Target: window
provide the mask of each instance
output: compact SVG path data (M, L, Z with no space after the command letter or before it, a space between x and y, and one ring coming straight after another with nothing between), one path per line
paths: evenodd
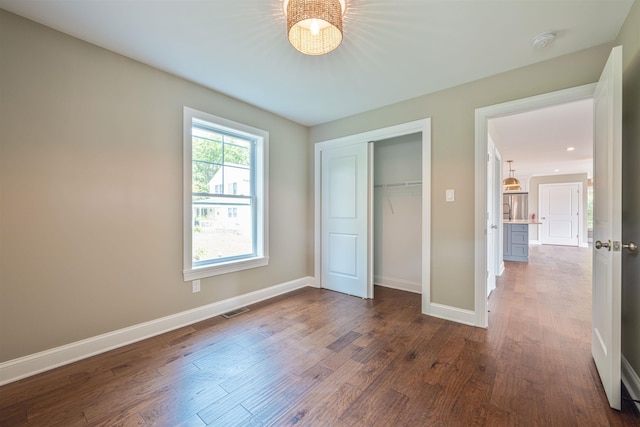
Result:
M237 191L238 191L237 186L238 183L237 182L233 182L228 184L228 194L238 194ZM249 183L249 179L245 182L248 184Z
M187 281L267 265L268 261L267 211L267 180L268 132L185 107L184 116L184 280Z

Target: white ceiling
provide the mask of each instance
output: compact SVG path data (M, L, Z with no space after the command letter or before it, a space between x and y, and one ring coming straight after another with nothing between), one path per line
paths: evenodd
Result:
M523 182L534 176L555 175L579 173L587 173L591 178L593 170L593 99L588 99L489 120L489 134L501 153L503 161L513 160L512 167L515 171L514 176ZM506 178L509 169L506 163L503 172ZM574 150L566 151L571 146Z
M326 56L308 57L296 52L287 41L281 0L0 0L0 7L71 35L179 76L308 126L352 115L614 40L634 0L471 0L348 0L344 26L344 41L338 49ZM531 48L531 38L544 31L555 31L559 37L543 51Z

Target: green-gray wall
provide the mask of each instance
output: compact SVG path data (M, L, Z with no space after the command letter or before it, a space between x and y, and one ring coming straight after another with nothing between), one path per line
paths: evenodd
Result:
M308 230L313 226L308 221L308 128L132 60L0 10L0 362L5 361L264 288L308 276L307 254ZM188 106L265 130L270 133L270 264L266 267L204 279L201 292L194 294L182 277L182 106Z
M311 143L327 140L428 117L432 120L432 153L431 294L432 302L474 311L474 256L475 124L475 109L509 101L592 83L598 80L612 45L603 45L494 76L414 99L317 126L311 128ZM456 199L454 203L445 203L445 189L456 189Z
M636 0L619 35L617 42L623 46L623 130L622 134L623 144L622 150L623 158L623 166L622 237L624 242L640 243L640 166L640 97L640 3ZM640 255L624 251L622 257L622 353L636 373L640 373Z

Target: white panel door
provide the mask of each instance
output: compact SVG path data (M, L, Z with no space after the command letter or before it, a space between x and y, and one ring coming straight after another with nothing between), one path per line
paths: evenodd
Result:
M489 135L488 146L487 183L487 297L496 287L497 264L498 241L501 226L496 206L496 201L500 196L499 188L500 182L499 172L497 175L496 165L499 165L496 159L494 144Z
M364 142L335 148L323 149L321 159L321 250L322 254L321 267L321 287L364 298L373 298L373 287L371 273L370 218L371 170L370 163L372 154L368 142Z
M622 89L622 47L617 47L612 50L594 94L594 232L592 300L592 354L601 380L611 407L617 409L621 407L621 251L620 245L621 233L621 186L622 182L621 167Z
M579 246L579 238L580 184L576 183L569 183L567 184L540 184L539 188L540 206L540 218L542 225L541 243L546 244L575 246Z

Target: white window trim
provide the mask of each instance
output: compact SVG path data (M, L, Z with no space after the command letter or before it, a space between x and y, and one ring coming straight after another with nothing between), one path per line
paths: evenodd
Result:
M183 257L183 270L184 282L268 265L269 258L268 253L269 244L268 231L268 175L269 132L239 123L184 106L183 115ZM260 143L256 144L255 162L257 218L256 231L256 257L247 258L193 268L192 261L192 230L191 226L192 210L192 122L193 118L207 121L222 129L227 129L236 133L244 133L249 136L261 139Z

